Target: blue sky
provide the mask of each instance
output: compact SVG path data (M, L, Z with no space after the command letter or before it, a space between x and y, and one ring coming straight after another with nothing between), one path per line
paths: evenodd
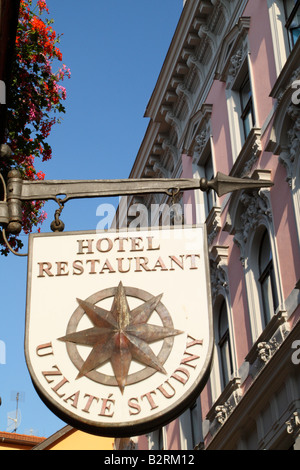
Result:
M58 33L63 33L60 46L63 53L63 61L71 70L73 77L65 82L67 90L66 113L61 124L54 128L49 140L53 150L53 159L39 166L46 175L46 179L111 179L128 177L147 127L148 119L144 118L144 113L162 66L182 10L183 0L87 0L83 3L76 0L48 0L50 15L55 21L54 28ZM33 388L24 357L24 335L27 271L27 259L10 255L6 258L1 256L0 282L1 286L0 365L0 395L2 402L0 409L0 431L7 431L7 413L14 411L16 403L13 399L18 391L22 399L19 404L22 419L18 431L48 437L65 425L47 409ZM71 201L66 204L62 217L67 231L96 229L99 219L95 211L102 200ZM45 207L48 217L41 231L48 232L57 206L50 201ZM28 237L22 236L25 254ZM1 351L5 344L5 362Z

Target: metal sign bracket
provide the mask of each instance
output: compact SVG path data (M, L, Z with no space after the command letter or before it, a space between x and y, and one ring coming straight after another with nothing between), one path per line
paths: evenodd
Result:
M71 199L105 197L132 195L140 195L154 193L164 193L170 195L187 190L197 190L206 191L213 189L220 197L230 192L245 189L253 189L268 188L274 185L272 181L259 179L231 177L218 172L215 177L209 181L205 178L152 179L129 179L107 180L57 180L31 181L23 180L18 170L11 170L8 175L7 186L0 174L3 186L4 200L0 202L0 222L5 228L7 233L18 234L22 229L22 201L51 200L58 202L59 206L51 228L55 231L62 231L64 227L58 218L65 203Z

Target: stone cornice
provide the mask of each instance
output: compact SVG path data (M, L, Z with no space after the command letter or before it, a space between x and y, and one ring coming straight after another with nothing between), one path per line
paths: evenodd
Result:
M130 177L140 177L144 171L142 167L147 168L147 172L152 171L149 167L148 159L153 153L151 146L155 146L159 135L164 134L172 146L176 146L179 152L183 152L185 146L183 139L188 146L192 143L186 141L187 130L190 125L190 119L202 106L213 81L214 72L218 58L218 53L208 54L208 50L218 52L222 44L223 39L233 27L238 17L242 14L247 1L227 0L208 0L204 2L197 0L188 0L185 5L155 87L145 112L145 116L151 119L137 159L143 162L135 163ZM155 132L152 130L155 125Z
M156 140L157 134L160 128L160 124L151 122L149 124L136 158L130 173L129 178L140 177L141 174L145 165L144 158L140 158L145 155L149 156L153 148L153 142Z
M162 68L155 87L146 109L145 116L155 120L157 119L163 97L166 93L170 83L174 75L174 64L178 64L181 52L188 35L187 41L191 42L191 32L189 36L191 25L190 18L195 17L201 0L194 0L192 2L187 0L178 24Z

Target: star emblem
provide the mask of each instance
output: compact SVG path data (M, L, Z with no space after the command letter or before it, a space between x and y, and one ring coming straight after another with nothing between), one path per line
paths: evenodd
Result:
M92 349L79 371L77 380L110 361L118 385L123 395L127 381L130 365L133 360L164 374L166 374L164 367L148 344L170 337L178 335L184 332L171 328L150 324L148 321L161 300L162 295L154 296L137 307L131 310L129 306L124 287L121 282L117 288L110 311L85 301L77 299L78 303L94 326L82 331L70 333L58 340L91 347Z

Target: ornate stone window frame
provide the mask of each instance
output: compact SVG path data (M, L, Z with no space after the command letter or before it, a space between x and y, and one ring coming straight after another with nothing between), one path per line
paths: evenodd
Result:
M244 270L250 321L252 340L253 344L263 331L263 323L262 319L263 307L262 298L258 283L259 274L258 267L258 253L261 235L263 230L267 230L269 234L272 253L276 289L278 296L279 306L276 312L282 310L284 305L280 274L280 268L278 260L275 234L272 217L272 211L269 190L261 190L259 191L243 191L239 192L232 197L229 207L225 226L225 230L234 235L234 242L239 246L241 255L240 257ZM268 172L260 170L260 174L261 178L267 177Z
M214 437L220 429L225 423L231 414L237 406L242 398L241 384L241 380L235 376L227 385L221 394L215 402L209 411L206 417L204 433L210 433L210 435Z
M298 409L299 410L294 411L290 417L289 420L286 421L286 432L291 435L293 436L294 440L299 439L300 431L300 410Z
M212 294L214 321L215 352L212 370L210 377L212 398L214 403L222 393L222 386L220 365L221 361L220 352L217 344L218 336L218 318L220 311L220 307L223 301L225 301L227 311L230 342L232 361L233 372L231 377L229 383L233 380L237 373L236 348L235 340L233 319L231 307L231 303L229 286L228 267L228 261L229 247L215 245L210 252L210 262L211 282Z
M290 52L289 42L288 35L285 25L286 22L284 5L283 0L267 0L267 2L269 13L271 30L272 38L274 46L274 55L276 71L278 77L281 72L289 56Z
M252 102L254 114L257 116L252 71L250 56L250 50L248 40L248 33L250 26L250 17L241 17L236 25L226 37L224 40L216 70L215 78L226 83L226 97L231 141L233 164L241 157L243 161L245 152L242 151L244 146L249 146L248 140L252 141L254 135L248 136L245 140L244 133L243 124L241 116L240 88L246 76L248 75L252 91Z
M279 310L272 318L265 329L256 340L245 358L245 363L248 364L248 372L252 379L255 379L262 369L267 365L288 335L290 331L290 327L287 321L288 316L287 312L283 310Z
M249 134L237 160L235 162L230 172L230 175L242 178L243 177L250 176L253 167L260 157L262 152L261 137L261 129L259 128L253 127Z
M215 168L215 159L211 123L212 105L208 104L204 104L198 112L193 117L190 122L187 134L185 148L186 153L192 156L193 166L193 175L197 178L206 177L205 172L205 165L208 158L211 158L213 169ZM213 206L209 213L206 200L206 195L199 191L196 195L197 215L199 224L206 221L209 246L211 244L216 236L221 229L221 222L220 218L221 210L218 197L213 191Z

